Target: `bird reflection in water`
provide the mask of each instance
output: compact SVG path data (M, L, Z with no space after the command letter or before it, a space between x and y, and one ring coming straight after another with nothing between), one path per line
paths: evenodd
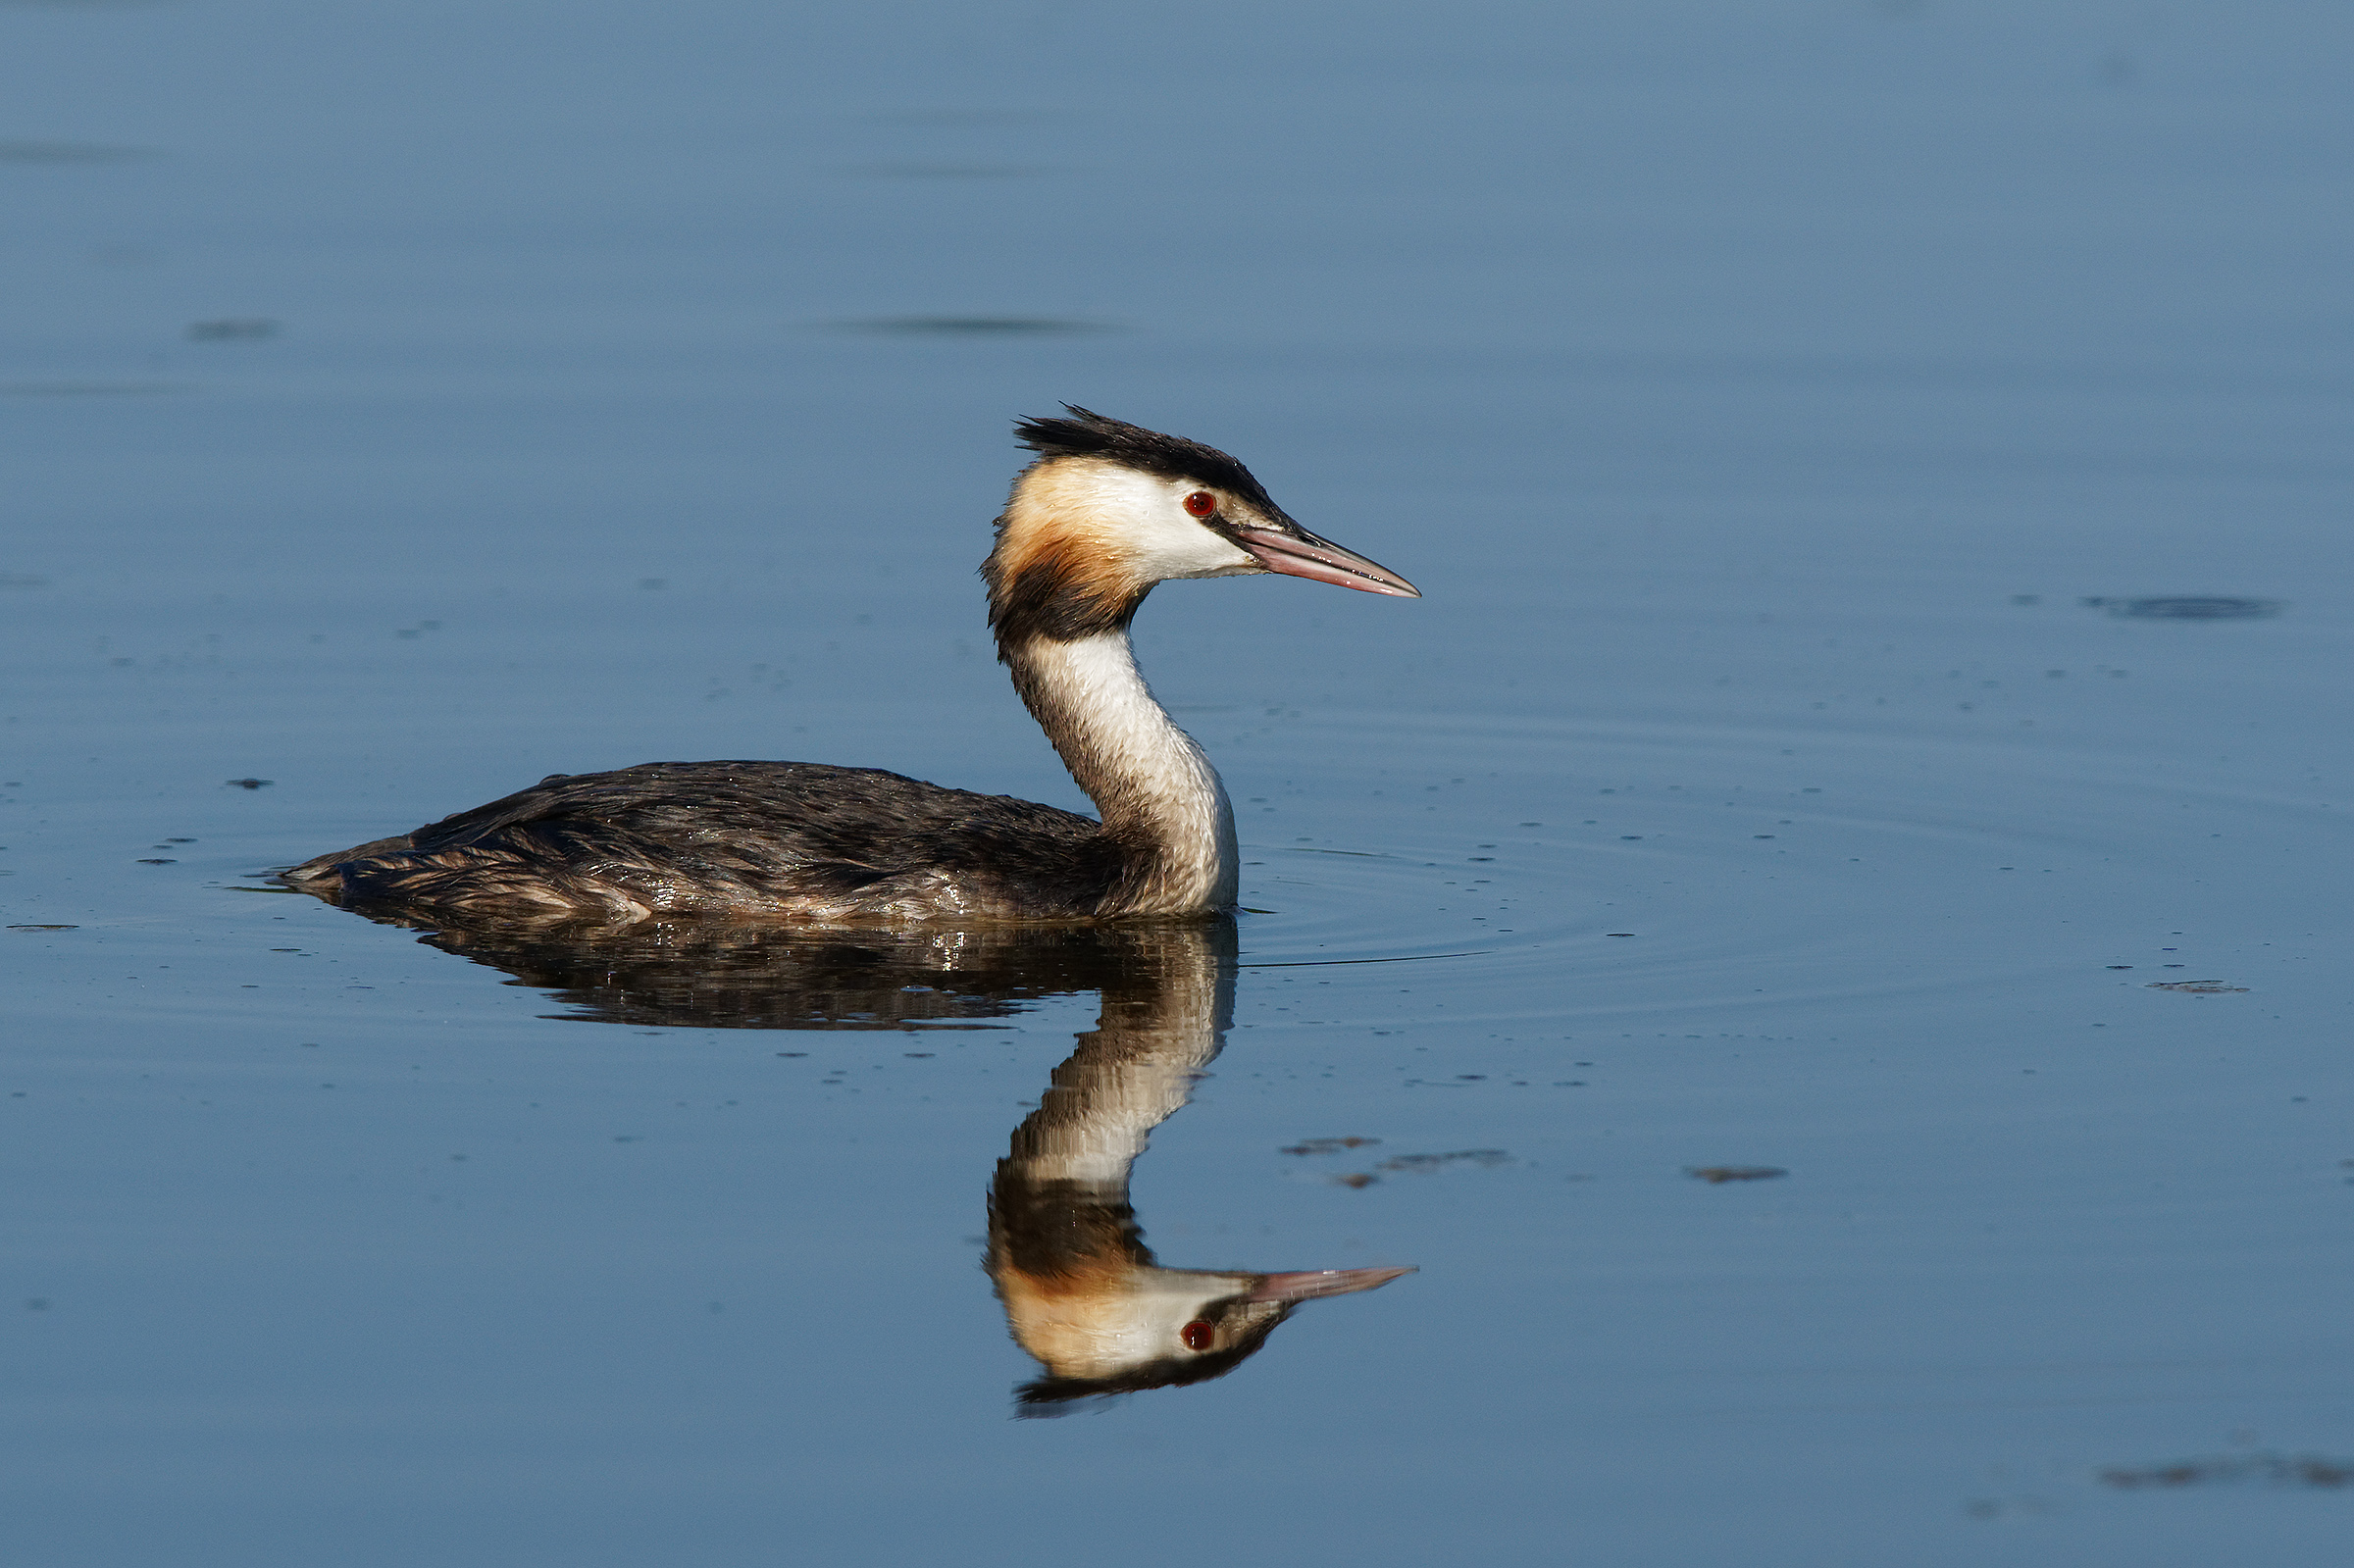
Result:
M374 918L420 929L422 941L514 975L513 984L549 990L571 1010L557 1017L645 1026L843 1030L935 1028L1017 1014L1053 995L1099 991L1101 1013L1017 1130L990 1189L988 1268L1014 1338L1045 1369L1016 1392L1021 1415L1056 1415L1081 1400L1216 1379L1248 1360L1304 1301L1374 1289L1412 1271L1405 1267L1272 1273L1162 1268L1147 1246L1129 1199L1129 1173L1152 1130L1186 1104L1194 1085L1220 1051L1232 1010L1238 934L1231 918L1169 924L843 929L657 920L617 927L485 925L471 930L377 910Z
M1054 1073L1039 1107L1014 1133L1009 1156L999 1163L991 1197L988 1266L1015 1338L1048 1374L1018 1391L1024 1414L1051 1414L1078 1399L1204 1381L1227 1373L1263 1347L1270 1333L1304 1301L1376 1288L1413 1270L1404 1267L1278 1273L1162 1268L1145 1243L1129 1198L1129 1173L1152 1130L1187 1103L1194 1084L1220 1050L1232 1008L1235 934L1233 922L1103 933L1127 945L1129 961L1105 972L1099 1028L1078 1037L1078 1049Z

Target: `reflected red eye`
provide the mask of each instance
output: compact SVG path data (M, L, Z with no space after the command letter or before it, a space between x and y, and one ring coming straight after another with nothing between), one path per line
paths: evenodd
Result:
M1217 510L1217 500L1210 492L1198 490L1187 495L1182 503L1186 511L1198 519L1206 519Z
M1198 1351L1206 1350L1215 1341L1215 1330L1208 1321L1197 1320L1185 1325L1181 1332L1181 1340L1188 1348ZM1188 505L1190 511L1192 498L1189 498Z

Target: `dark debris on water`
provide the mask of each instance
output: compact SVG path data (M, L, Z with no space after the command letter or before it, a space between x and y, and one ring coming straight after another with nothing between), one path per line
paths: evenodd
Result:
M203 342L258 341L273 337L281 331L281 324L268 318L225 318L192 323L184 330L184 334L190 341Z
M1331 1178L1338 1185L1357 1189L1378 1184L1383 1179L1375 1172L1420 1174L1425 1175L1460 1165L1490 1168L1514 1163L1508 1151L1500 1149L1470 1149L1432 1154L1403 1155L1381 1162L1374 1170L1345 1173ZM1351 1139L1355 1144L1379 1141L1374 1139ZM1305 1149L1286 1151L1325 1152ZM1342 1140L1315 1140L1336 1143Z
M1430 1173L1458 1164L1470 1164L1485 1168L1512 1163L1508 1151L1497 1149L1471 1149L1433 1154L1415 1154L1399 1156L1382 1162L1377 1168L1382 1171L1397 1172Z
M2112 616L2124 618L2215 620L2270 618L2277 615L2286 607L2283 600L2220 596L2181 596L2137 598L2087 596L2079 601L2086 607L2104 609Z
M2331 1490L2354 1486L2354 1461L2315 1455L2286 1455L2266 1451L2248 1453L2199 1457L2153 1465L2106 1468L2097 1474L2102 1484L2120 1490L2174 1490L2202 1485L2255 1483L2278 1487L2297 1487Z
M923 316L919 315L844 321L833 325L844 330L892 335L924 335L957 337L1009 337L1101 332L1116 329L1112 324L1060 318L998 316Z
M1721 1165L1717 1166L1685 1167L1685 1175L1712 1185L1770 1180L1785 1177L1789 1174L1785 1168L1757 1165Z

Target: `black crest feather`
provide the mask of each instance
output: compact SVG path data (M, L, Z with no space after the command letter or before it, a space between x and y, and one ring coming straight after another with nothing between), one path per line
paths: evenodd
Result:
M1142 472L1165 478L1193 481L1227 491L1273 517L1284 516L1249 470L1231 455L1202 443L1158 432L1065 403L1069 418L1028 418L1015 422L1017 442L1047 457L1100 457Z

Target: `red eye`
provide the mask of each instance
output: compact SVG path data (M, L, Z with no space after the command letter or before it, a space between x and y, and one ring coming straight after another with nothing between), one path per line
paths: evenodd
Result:
M1188 1348L1198 1351L1208 1349L1215 1340L1215 1330L1209 1322L1203 1320L1196 1320L1185 1325L1181 1332L1181 1340ZM1188 499L1188 506L1190 511L1193 497Z
M1198 490L1187 495L1182 504L1187 512L1198 519L1207 519L1217 510L1217 500L1210 492Z

